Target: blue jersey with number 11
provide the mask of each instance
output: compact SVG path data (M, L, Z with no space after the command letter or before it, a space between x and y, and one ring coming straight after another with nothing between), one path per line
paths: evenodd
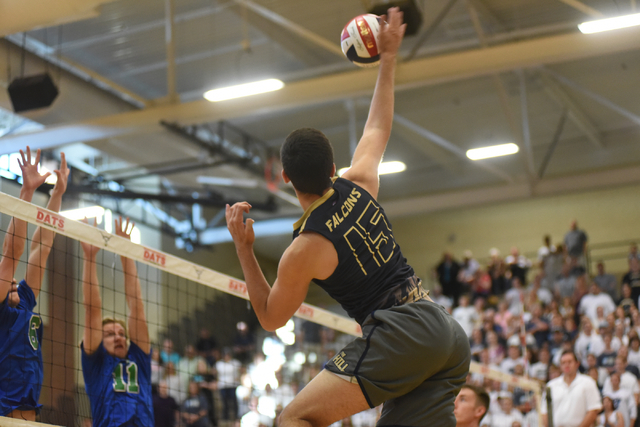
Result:
M131 341L126 359L117 358L108 354L102 343L93 354L87 355L82 345L82 367L86 390L89 397L94 427L114 427L121 426L154 427L154 421L152 407L151 380L151 357Z

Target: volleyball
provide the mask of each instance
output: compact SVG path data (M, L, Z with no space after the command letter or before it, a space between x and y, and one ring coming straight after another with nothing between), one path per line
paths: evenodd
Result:
M378 36L380 28L380 17L372 14L364 14L356 17L349 21L342 31L341 38L341 47L344 54L351 62L360 67L372 67L377 66L380 60L378 41Z

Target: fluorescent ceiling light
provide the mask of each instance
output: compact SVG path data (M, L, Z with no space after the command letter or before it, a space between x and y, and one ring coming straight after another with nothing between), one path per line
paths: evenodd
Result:
M212 102L216 102L231 99L254 95L278 90L284 87L284 83L277 79L269 79L265 80L227 87L223 88L215 89L205 92L204 98Z
M581 23L578 27L581 32L585 34L589 34L606 31L630 27L640 25L640 13L635 14L621 16L592 21Z
M64 211L60 211L60 215L73 220L81 220L85 218L101 218L106 210L103 207L95 205L97 206L93 206Z
M398 173L406 170L406 166L403 162L397 161L392 161L388 162L384 162L380 163L378 170L378 174L381 175L394 173ZM342 168L337 172L338 176L342 176L346 171L350 169L350 167L345 167L347 168Z
M504 144L479 148L475 149L471 149L466 152L467 157L472 160L477 160L501 156L509 155L517 153L519 151L519 147L513 143Z

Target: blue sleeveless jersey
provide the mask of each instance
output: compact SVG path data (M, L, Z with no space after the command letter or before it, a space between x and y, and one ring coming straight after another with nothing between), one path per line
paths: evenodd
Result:
M153 427L154 423L151 387L151 354L146 354L135 343L131 341L126 359L117 358L108 354L101 343L97 350L91 355L87 355L82 344L82 367L86 390L89 397L94 427L111 427L122 426Z
M25 410L38 410L42 405L38 404L43 378L43 365L41 348L42 338L42 321L40 316L32 311L37 303L33 292L23 279L18 286L20 301L17 307L13 308L8 305L8 295L0 305L0 415L4 416L16 409Z

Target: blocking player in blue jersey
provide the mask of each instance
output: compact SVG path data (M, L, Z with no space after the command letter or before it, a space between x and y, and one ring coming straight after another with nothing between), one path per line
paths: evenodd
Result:
M43 378L42 343L42 318L33 312L40 289L49 253L53 244L55 233L50 229L38 227L33 236L25 278L18 285L13 278L24 249L27 232L27 222L13 218L5 235L0 272L0 416L36 421L36 413L41 406L38 402ZM40 150L36 154L35 163L31 164L31 149L27 147L26 153L20 150L21 157L18 161L22 172L23 183L20 194L20 199L30 202L35 191L47 178L50 174L40 175L38 169ZM56 171L57 181L50 198L47 208L53 211L59 211L62 197L66 189L69 170L66 165L65 156L61 153L60 169Z
M102 305L97 271L96 258L100 249L87 243L81 243L84 254L83 269L83 290L85 313L85 324L82 346L82 366L86 390L89 396L94 427L112 427L121 426L154 427L154 421L152 409L150 341L140 286L135 261L125 257L121 257L125 282L125 298L130 311L128 323L120 319L102 317ZM134 226L127 217L126 222L121 219L115 221L116 235L129 239Z

